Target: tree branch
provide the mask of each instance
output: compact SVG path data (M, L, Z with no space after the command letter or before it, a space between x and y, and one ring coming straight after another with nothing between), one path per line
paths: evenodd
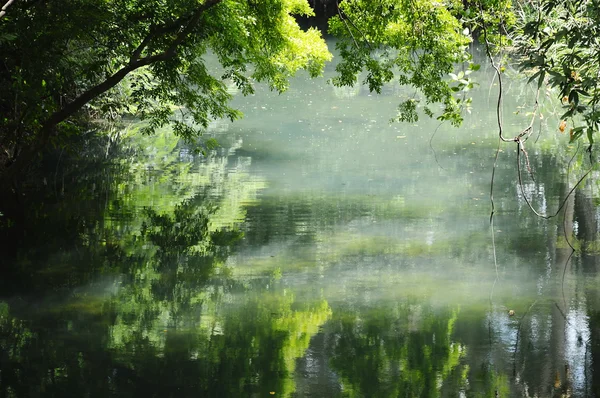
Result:
M66 105L60 110L51 115L42 127L42 139L47 139L54 127L74 114L86 104L90 101L117 85L122 80L131 72L142 67L171 58L177 54L170 48L159 54L142 58L137 60L133 60L128 64L112 75L101 83L87 90L71 102Z
M0 12L0 18L4 17L6 14L6 10L13 4L15 0L8 0L1 9Z
M114 87L133 71L142 67L170 59L176 56L178 47L186 40L198 23L203 13L208 9L222 2L222 0L207 0L193 12L191 16L176 20L186 24L182 26L175 22L161 29L149 33L132 53L129 63L102 82L88 89L79 96L54 113L42 124L36 144L29 147L27 151L21 154L13 166L15 172L28 162L41 150L48 144L56 126L73 115L89 102ZM160 53L139 58L142 52L159 33L165 33L178 30L177 34L167 49Z
M193 18L194 13L192 16L183 16L167 24L160 26L151 26L147 35L133 52L130 60L138 60L142 53L154 38L163 35L176 32L182 28L182 26L189 22L191 18Z
M130 62L125 66L101 83L89 89L60 110L51 115L49 119L42 125L42 140L48 139L44 136L49 135L54 126L58 124L74 114L87 103L115 86L131 72L142 67L147 66L156 62L164 61L174 57L177 53L177 48L181 45L198 23L203 12L209 8L221 2L223 0L209 0L199 7L196 10L185 27L181 29L169 47L161 53L141 58L137 58L155 35L150 32L130 57Z
M368 45L370 51L374 51L371 45L362 30L357 27L352 20L353 19L348 18L347 14L340 9L339 1L336 0L336 8L338 12L339 17L344 23L348 32L352 38L356 47L360 51L361 49L349 25L348 24L348 20L352 26L360 33L364 41Z

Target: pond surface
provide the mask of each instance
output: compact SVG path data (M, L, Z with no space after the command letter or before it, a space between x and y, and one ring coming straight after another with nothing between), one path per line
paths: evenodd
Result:
M238 122L213 121L208 134L222 145L204 157L196 154L165 130L152 137L137 136L134 122L123 133L122 146L129 150L113 165L52 164L47 174L38 176L48 186L42 200L25 198L22 216L3 242L4 270L0 300L0 397L70 396L75 397L286 397L591 396L600 392L600 312L597 178L590 178L567 202L558 217L547 220L534 216L518 188L515 145L502 145L494 182L495 213L493 229L490 224L490 182L497 142L494 81L484 67L476 78L483 84L474 94L474 107L459 130L426 118L413 125L389 123L398 103L414 93L390 84L381 95L370 95L365 88L335 89L323 79L294 78L289 92L279 96L259 86L256 94L245 98L231 90L245 118ZM588 167L587 156L574 156L577 147L568 147L548 100L527 148L535 181L523 172L524 191L539 213L554 215L568 191ZM505 130L516 133L528 125L531 93L516 78L508 88L505 107ZM568 242L579 250L573 257Z

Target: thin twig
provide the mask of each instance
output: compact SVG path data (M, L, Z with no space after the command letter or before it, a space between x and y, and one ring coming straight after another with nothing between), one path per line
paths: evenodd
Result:
M336 6L339 17L343 22L348 32L352 38L354 43L358 50L361 50L361 47L359 45L346 20L342 14L342 10L341 12L339 5L339 2L336 0Z
M502 80L500 71L495 63L489 47L489 42L487 38L487 29L484 20L482 5L480 10L482 21L482 27L483 29L486 52L491 64L495 71L495 76L497 76L499 80L499 89L496 109L499 141L493 166L490 188L491 213L490 214L490 224L492 224L495 210L495 206L493 194L495 175L500 148L500 142L505 140L503 136L503 128L501 107L502 103Z
M499 279L499 275L498 268L496 251L495 236L494 222L493 218L491 218L490 223L491 228L492 244L492 250L493 258L495 269L495 277L493 285L491 290L489 300L491 305L495 287Z
M524 145L524 141L519 141L520 145L520 149L523 153L524 154L526 167L530 176L534 183L535 183L535 177L532 170L530 163L529 156L526 150Z
M336 0L337 9L341 19L342 18L348 21L361 35L363 39L363 40L372 52L373 48L362 30L358 28L351 18L349 18L347 14L342 10L340 10L339 6L339 2ZM342 14L343 12L344 16L343 18L341 14L341 12Z
M509 142L513 140L510 140L505 138L503 134L502 99L503 89L503 85L501 73L500 68L496 64L490 50L490 44L488 40L487 28L484 19L483 10L480 4L480 10L482 21L482 26L483 34L485 45L486 53L494 70L495 70L495 74L498 78L499 89L496 110L497 117L498 133L501 140L505 142Z
M444 170L446 169L439 163L435 149L433 147L432 142L439 129L444 123L444 121L442 121L436 128L430 138L429 143L430 148L432 151L434 155L434 158L438 166L439 167Z
M555 300L551 300L560 313L567 325L572 326L567 316L564 311L563 311ZM565 307L566 309L566 306Z
M571 249L571 252L566 260L564 265L563 270L561 281L561 290L564 308L567 309L566 297L565 296L564 286L566 274L567 267L571 259L575 252L575 248L571 242L567 233L567 227L566 225L567 221L566 217L567 213L566 208L563 214L563 233L566 241L568 245ZM569 176L571 168L572 163L579 151L580 147L580 143L578 140L578 145L576 150L570 160L568 164L567 171L567 184L569 181ZM563 315L567 324L568 322L567 317ZM557 307L559 306L555 303Z
M524 315L520 318L516 337L515 346L513 357L513 374L516 374L516 357L518 350L518 346L522 324L523 321L528 314L537 302L537 298L530 306Z
M499 136L498 140L498 144L496 150L493 164L491 180L490 185L490 200L491 204L490 223L491 225L493 222L493 218L495 211L495 205L493 191L494 193L494 188L495 174L497 166L500 150L501 140Z
M580 149L580 143L578 140L578 145L576 150L575 152L569 161L567 168L567 173L566 177L567 183L569 183L570 177L571 166L573 161L578 153ZM572 243L571 243L567 234L566 227L566 209L563 215L563 232L567 243L574 253L575 249ZM563 273L563 284L564 282L564 271ZM565 271L566 269L566 263L565 265Z
M552 215L542 215L533 208L525 192L521 175L520 156L521 150L525 154L527 166L531 174L528 155L524 148L523 143L531 136L536 115L539 104L539 96L541 85L537 88L533 114L529 125L516 136L511 139L506 138L503 131L502 108L502 93L503 89L501 71L495 62L491 52L487 34L487 28L484 19L482 6L480 9L483 34L485 45L487 55L499 81L499 89L496 113L497 113L498 135L501 142L517 142L517 161L518 183L523 197L528 206L536 216L543 218L549 219L557 216L565 205L569 197L585 178L593 169L593 164L587 172L586 171L565 197L556 213ZM492 222L495 209L493 195L493 190L496 164L499 149L496 154L496 159L492 173L490 197L492 208L490 216L490 222Z
M594 165L591 166L580 178L577 182L571 189L563 200L557 211L553 214L549 215L543 215L536 211L532 206L529 199L525 193L523 184L522 180L520 162L520 146L522 142L518 141L517 157L518 181L520 187L521 193L525 201L532 212L536 215L541 218L548 219L556 217L558 215L565 205L570 196L575 190L583 181L594 169Z

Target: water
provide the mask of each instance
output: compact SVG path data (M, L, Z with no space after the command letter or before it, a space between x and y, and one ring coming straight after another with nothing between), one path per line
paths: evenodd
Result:
M217 138L222 146L203 159L164 131L151 138L132 135L122 143L133 151L116 165L99 167L64 164L47 172L43 205L28 201L15 230L4 241L5 269L0 307L0 396L321 397L507 396L592 396L600 391L600 297L598 293L597 182L591 178L566 204L565 216L546 221L534 216L521 196L517 182L514 145L502 145L495 181L495 215L492 241L489 188L497 140L491 75L482 69L473 109L460 130L425 119L414 125L389 123L400 100L414 93L391 85L380 95L371 95L364 89L336 89L319 80L296 77L289 92L280 96L260 87L254 96L233 99L246 116L239 122L214 121L208 135ZM578 156L567 174L570 149L547 107L527 148L536 181L524 176L526 192L541 212L553 214L570 188L586 168L585 158ZM528 124L527 108L513 114L532 94L514 78L505 103L506 131L517 132ZM563 231L581 252L571 257Z

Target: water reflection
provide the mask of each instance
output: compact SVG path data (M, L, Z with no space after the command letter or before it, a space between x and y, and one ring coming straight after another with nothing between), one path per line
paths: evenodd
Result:
M504 147L496 179L495 266L489 224L489 178L495 150L494 114L488 112L486 92L481 91L464 129L441 128L428 146L437 123L425 120L416 125L388 124L403 89L389 86L382 96L372 96L362 89L342 93L321 82L299 77L284 97L259 89L255 96L235 99L247 117L237 124L216 120L209 129L222 146L201 158L165 130L152 137L138 136L133 123L123 143L127 156L111 167L64 173L53 168L45 180L56 182L36 208L25 206L17 227L4 234L3 295L0 304L0 396L212 396L216 397L267 396L379 397L408 396L590 396L599 391L600 303L598 293L598 222L594 180L565 204L565 219L541 220L530 213L515 180L514 148ZM582 156L570 174L555 145L562 137L551 134L552 118L546 116L540 146L527 148L537 179L527 181L525 191L539 211L554 212L584 166ZM525 98L517 81L507 107L518 107ZM506 116L507 128L519 129L522 115ZM567 240L582 251L573 258Z
M449 309L435 311L419 303L400 303L382 305L375 309L341 310L329 324L327 332L332 334L331 346L325 348L330 352L331 364L341 377L344 393L350 396L437 396L442 394L442 388L455 393L466 388L466 369L460 363L465 351L465 347L452 341L452 334L458 311Z

